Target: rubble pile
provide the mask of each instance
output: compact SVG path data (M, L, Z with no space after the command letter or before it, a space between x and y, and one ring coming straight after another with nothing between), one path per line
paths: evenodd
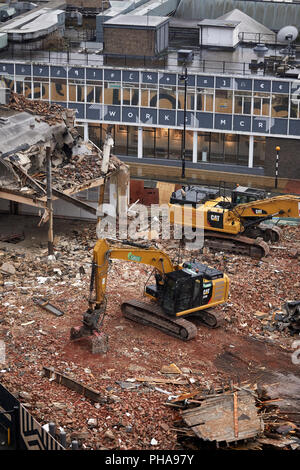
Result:
M66 155L58 154L54 153L55 161L54 160L55 166L52 171L53 184L55 188L61 191L69 190L75 188L80 185L90 183L104 175L101 170L102 161L102 157L91 143L87 143L80 141L72 150L72 155L67 157ZM109 174L113 173L119 168L122 163L116 158L111 158L108 167ZM44 172L37 173L39 174L34 175L36 180L46 184L46 176Z
M268 331L285 331L289 332L292 336L296 334L300 334L300 299L295 301L290 301L283 304L280 310L276 309L270 314L261 314L260 316L264 318L263 322L265 326L264 325L264 329Z
M53 187L61 191L75 192L80 186L92 184L94 180L101 178L104 174L101 169L103 156L102 151L90 142L84 142L75 126L75 111L71 109L66 109L59 105L49 103L38 100L30 100L21 95L12 92L8 108L22 112L26 112L33 115L32 122L29 123L28 136L28 142L36 141L32 144L24 143L24 148L17 148L13 151L4 153L0 165L0 186L11 189L18 189L32 195L40 195L34 182L46 184L46 152L49 147L51 152ZM108 177L114 172L118 170L122 163L117 157L111 155L108 165L108 169L105 173ZM46 124L38 128L39 136L38 142L36 138L36 123L42 122ZM23 174L19 176L18 167L22 170ZM27 173L33 180L26 178Z
M66 120L66 109L60 105L56 104L51 104L45 101L37 100L32 100L27 98L23 95L11 92L10 96L10 100L7 106L11 109L22 112L27 112L31 114L40 116L40 120L41 120L52 126L57 124L57 122L62 122ZM73 112L71 110L71 115Z
M16 244L0 243L0 338L6 343L6 362L0 365L0 380L8 390L19 395L20 400L41 424L52 422L66 430L68 441L77 438L82 449L158 449L177 450L182 448L182 442L178 442L176 425L179 408L168 404L180 396L196 401L199 390L217 388L239 375L242 384L268 380L275 370L297 375L300 367L292 363L293 341L289 329L269 331L265 329L264 319L255 313L270 314L292 299L299 299L300 262L290 252L299 247L300 237L299 227L286 227L279 249L273 248L272 255L258 261L247 257L214 252L204 249L202 254L181 249L180 261L196 258L226 272L230 278L230 295L228 303L217 308L224 313L225 321L222 327L212 330L199 325L196 338L188 342L181 342L158 331L126 320L121 316L120 305L124 300L141 299L145 283L151 284L151 267L114 260L110 265L107 287L107 311L102 330L108 335L109 349L105 355L92 355L83 343L69 341L70 329L81 324L82 316L88 305L92 254L96 239L95 227L72 222L72 228L66 224L66 233L57 235L54 241L54 256L47 256L47 244L41 245L33 240L33 248L22 248L22 242ZM99 393L100 400L96 402L44 375L44 368L50 368ZM178 243L159 239L156 245L167 252L174 261L178 261ZM64 314L57 316L40 307L33 298L46 299Z
M177 396L170 399L167 404L180 412L180 418L175 421L174 425L177 429L177 439L183 448L198 450L208 449L212 450L218 448L246 450L300 450L300 426L294 423L292 419L287 416L279 404L281 400L279 394L272 396L268 394L268 386L255 384L251 386L246 383L235 383L222 384L222 388L205 389L196 387L193 392Z

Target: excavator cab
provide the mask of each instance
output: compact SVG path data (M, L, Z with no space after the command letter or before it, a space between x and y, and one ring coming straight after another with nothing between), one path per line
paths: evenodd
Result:
M163 310L167 315L173 317L179 314L182 315L192 309L208 304L212 297L213 285L213 280L223 278L223 273L217 269L211 268L206 265L195 261L193 262L185 262L181 269L165 274L163 278L160 275L156 276L156 285L147 286L145 291L147 295L156 299Z
M165 282L158 297L158 301L164 312L170 316L176 316L176 313L182 312L195 307L202 305L203 283L203 278L202 274L198 275L192 275L183 269L166 274Z
M258 200L266 199L267 197L267 192L263 190L241 186L237 186L236 188L232 190L231 197L231 202L232 206L235 206L239 204L243 204Z

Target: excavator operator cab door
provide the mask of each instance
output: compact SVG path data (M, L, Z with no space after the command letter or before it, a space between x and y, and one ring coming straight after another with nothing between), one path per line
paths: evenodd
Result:
M184 269L172 272L165 275L165 280L164 285L160 292L158 300L160 305L166 314L170 316L176 316L176 314L202 305L203 293L203 277L200 275L195 275L188 273Z

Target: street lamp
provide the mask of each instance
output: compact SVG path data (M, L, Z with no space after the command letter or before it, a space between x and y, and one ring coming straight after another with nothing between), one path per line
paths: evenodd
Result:
M186 112L187 92L187 85L188 77L187 72L187 68L185 65L184 71L185 72L180 75L179 74L179 79L184 82L184 113L183 117L184 121L183 127L182 144L182 154L181 158L182 162L182 178L185 178L185 162L186 132Z
M279 155L280 147L278 146L276 146L276 156L275 173L275 187L277 190L278 182L278 175L279 159Z

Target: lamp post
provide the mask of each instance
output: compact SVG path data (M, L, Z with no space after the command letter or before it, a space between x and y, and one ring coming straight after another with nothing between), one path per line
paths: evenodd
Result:
M277 189L278 183L278 176L279 160L279 155L280 147L278 146L276 146L276 155L275 172L275 189Z
M179 80L184 81L184 108L183 121L184 121L183 125L182 146L182 159L181 157L182 163L182 172L181 177L185 179L185 162L186 132L186 113L187 93L187 85L188 77L187 72L187 68L185 65L184 72L184 73L179 76Z

